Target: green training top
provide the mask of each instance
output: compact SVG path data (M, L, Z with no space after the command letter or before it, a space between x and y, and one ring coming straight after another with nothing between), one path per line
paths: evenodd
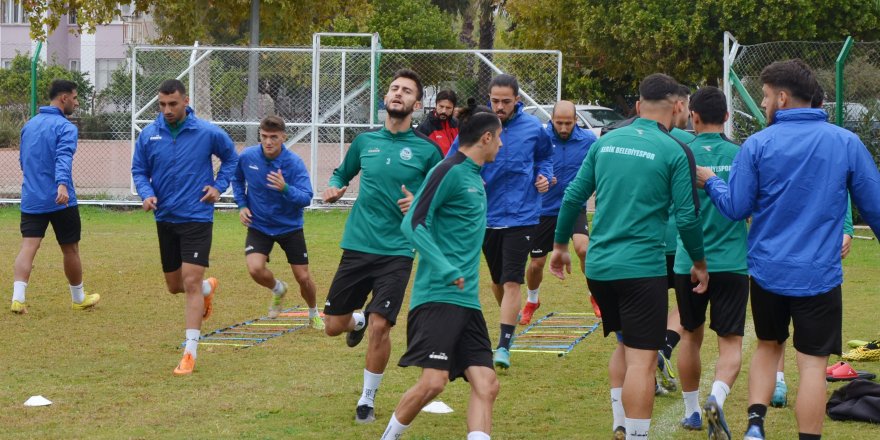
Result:
M396 201L404 197L400 186L404 185L411 192L416 194L429 170L442 160L440 148L423 136L410 129L404 132L392 133L384 127L378 130L362 133L355 138L341 163L329 180L329 186L339 188L347 185L360 172L360 190L356 201L347 220L340 247L344 249L379 255L413 257L413 250L409 242L400 231L400 223L403 216Z
M486 226L487 199L479 165L459 151L448 158L432 170L399 228L419 252L419 261L411 297L410 310L424 303L435 302L447 303L480 310L479 287L480 254ZM452 282L464 277L464 290L460 289Z
M555 243L567 243L574 222L587 198L596 191L596 206L586 264L587 278L605 281L623 279L666 276L665 243L665 231L670 203L674 202L676 223L688 253L696 260L703 260L703 245L695 177L695 164L689 149L669 135L665 128L655 121L639 118L629 125L612 131L601 137L591 148L576 177L566 189L555 232Z
M674 219L674 214L673 207L670 205L669 214L670 221L667 224L665 239L665 251L666 255L673 255L676 253L678 232ZM671 135L684 144L690 144L695 139L695 135L684 130L674 127L670 132Z
M702 209L700 215L704 240L705 252L708 267L711 272L728 272L747 275L747 227L745 221L733 222L724 216L714 205L705 191L698 191ZM697 165L710 168L717 176L725 181L729 179L731 165L740 148L721 133L701 133L689 144ZM689 274L693 262L684 251L684 245L678 239L674 268L675 274Z

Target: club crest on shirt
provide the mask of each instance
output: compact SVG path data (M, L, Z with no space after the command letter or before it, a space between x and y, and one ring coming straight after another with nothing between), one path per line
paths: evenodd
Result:
M400 159L409 161L412 157L412 151L409 147L405 147L400 150Z

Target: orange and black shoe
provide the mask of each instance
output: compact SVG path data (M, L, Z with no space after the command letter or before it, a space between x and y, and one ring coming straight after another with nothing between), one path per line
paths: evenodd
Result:
M173 374L176 376L180 376L189 375L193 373L195 361L193 356L189 351L185 351L183 357L176 368L174 369Z
M520 314L521 316L519 323L519 325L528 325L532 318L534 313L541 305L540 300L536 303L528 302L527 301Z

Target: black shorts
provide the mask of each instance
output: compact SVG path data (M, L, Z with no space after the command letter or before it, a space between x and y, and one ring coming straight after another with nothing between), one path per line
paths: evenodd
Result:
M253 228L248 228L245 245L245 255L253 253L258 253L267 256L267 261L276 241L286 254L288 263L292 265L308 265L308 256L304 234L302 229L279 235L268 235L260 231Z
M628 347L647 350L658 350L665 347L665 333L667 320L668 294L665 277L640 278L606 281L588 280L588 286L602 313L602 326L606 337L612 332L621 331L623 335L622 342Z
M81 223L78 206L74 205L54 212L39 214L35 214L21 213L20 230L23 238L44 238L49 224L51 223L58 243L59 245L78 243L81 238Z
M365 314L376 313L384 317L392 326L396 324L396 319L401 307L413 265L413 259L409 257L377 255L344 249L339 266L331 285L323 312L328 315L346 315L363 307L370 292L373 291L373 298L364 310Z
M689 331L694 331L705 323L707 306L711 303L710 315L711 319L709 327L719 336L737 335L743 337L747 305L749 296L749 275L726 272L710 273L710 280L707 292L703 294L696 294L692 289L697 285L691 282L690 275L676 274L676 296L682 326Z
M415 366L448 371L450 381L463 376L466 369L475 366L493 368L493 356L486 323L480 310L444 303L425 303L410 312L407 321L407 350L398 363L400 367Z
M499 229L487 228L485 235L482 249L485 256L493 284L503 284L507 282L524 283L525 269L531 247L531 242L535 228L534 226L524 226Z
M676 275L673 268L674 268L675 254L667 254L666 257L667 279L667 289L674 289L676 285L675 286L675 281Z
M794 297L775 294L764 289L752 279L751 284L751 305L756 337L761 340L774 340L781 344L789 337L789 323L794 322L793 344L796 350L807 355L818 356L840 355L842 334L842 295L840 286L822 294L806 297Z
M183 262L209 268L209 256L211 248L213 224L204 222L189 222L181 223L157 222L160 254L163 272L168 273L173 272L181 268Z
M540 223L536 226L533 234L532 247L530 254L531 258L539 258L544 257L550 253L553 249L555 232L558 216L540 216ZM582 211L578 216L572 230L571 235L578 234L589 236L586 211Z

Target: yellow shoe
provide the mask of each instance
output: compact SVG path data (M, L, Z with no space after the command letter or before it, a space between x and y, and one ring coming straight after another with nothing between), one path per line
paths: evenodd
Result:
M316 315L316 316L310 318L309 322L309 326L314 329L320 330L324 330L325 326L324 322L320 315Z
M177 376L181 376L193 374L194 366L195 361L192 355L189 351L185 351L183 357L176 368L174 369L173 374Z
M88 309L92 307L98 303L100 299L100 295L96 293L94 294L85 294L84 298L82 302L78 304L76 303L72 303L72 310L84 310Z
M268 317L271 319L276 319L280 314L282 310L282 306L283 300L288 290L288 284L282 281L283 291L278 294L273 294L272 301L268 313Z
M24 302L20 302L15 300L13 300L11 306L11 310L13 313L20 314L26 314L27 312L26 304Z
M213 301L215 293L219 286L219 283L217 279L213 277L211 277L206 280L210 285L211 287L209 295L204 297L204 308L203 321L207 320L211 315L213 311Z
M876 340L864 345L853 349L842 355L843 360L848 361L875 361L880 360L880 340Z

